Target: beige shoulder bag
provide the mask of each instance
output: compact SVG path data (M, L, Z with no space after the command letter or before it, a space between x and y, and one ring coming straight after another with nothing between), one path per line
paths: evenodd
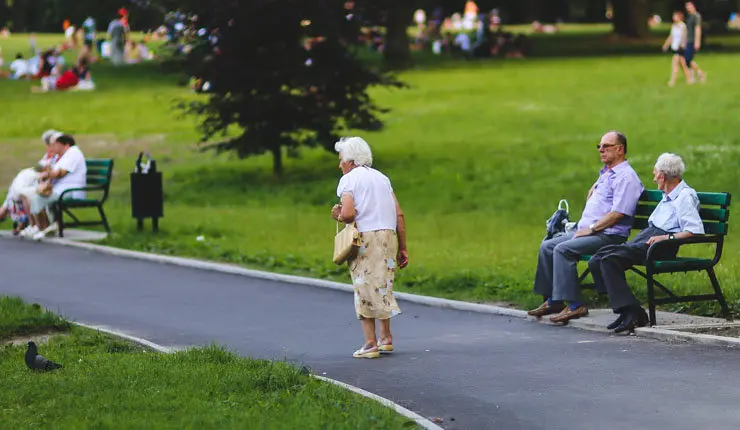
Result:
M336 265L341 265L356 256L361 243L360 240L360 236L355 224L354 222L345 225L344 229L339 232L339 223L337 223L337 231L334 242L334 253L333 260Z

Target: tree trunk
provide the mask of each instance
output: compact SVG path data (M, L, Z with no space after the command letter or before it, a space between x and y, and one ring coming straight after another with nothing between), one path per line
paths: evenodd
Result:
M613 18L614 32L619 35L632 38L643 38L648 36L649 32L648 22L649 14L649 9L648 0L612 0L614 14Z
M395 69L410 66L412 62L407 29L412 20L414 10L413 7L413 2L403 1L393 1L387 10L386 21L386 29L384 53L385 64Z
M273 157L273 172L274 176L278 177L282 176L283 172L283 167L282 150L280 145L275 145L271 150Z

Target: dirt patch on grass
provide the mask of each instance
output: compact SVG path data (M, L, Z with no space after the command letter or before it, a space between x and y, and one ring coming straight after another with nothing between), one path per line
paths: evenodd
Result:
M0 340L0 345L18 345L23 346L30 341L34 341L38 345L40 345L48 342L51 337L58 336L65 336L69 335L69 332L65 332L54 329L48 329L36 333L10 337L12 338Z

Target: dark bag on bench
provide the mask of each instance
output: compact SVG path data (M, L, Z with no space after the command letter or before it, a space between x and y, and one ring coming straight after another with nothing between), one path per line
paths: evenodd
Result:
M566 234L566 224L570 222L569 217L569 207L566 200L560 200L558 208L546 222L547 233L544 240L548 240ZM562 208L563 204L565 205L565 209Z

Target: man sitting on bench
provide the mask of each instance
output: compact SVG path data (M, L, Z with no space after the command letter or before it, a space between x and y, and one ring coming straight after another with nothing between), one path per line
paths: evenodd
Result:
M687 185L682 178L686 166L680 156L665 152L658 158L654 168L654 180L664 195L648 220L649 227L643 230L633 239L625 244L605 246L590 259L588 264L593 276L596 289L601 291L606 290L614 313L618 313L619 317L606 328L616 332L633 331L635 327L645 326L648 322L648 317L626 282L625 271L634 265L643 263L646 259L649 246L657 242L690 237L694 235L704 234L704 228L699 212L699 201L696 191ZM659 259L670 260L675 258L679 247L667 246L660 248Z
M555 313L551 318L551 322L562 323L587 315L588 310L585 304L581 303L581 289L578 278L577 265L581 256L593 254L606 245L624 243L629 236L637 204L644 187L635 171L626 159L627 147L627 138L621 133L613 131L604 135L597 147L604 166L588 194L587 201L575 234L568 234L544 241L540 247L534 285L534 291L544 297L545 301L541 306L528 312L529 315L539 317Z

